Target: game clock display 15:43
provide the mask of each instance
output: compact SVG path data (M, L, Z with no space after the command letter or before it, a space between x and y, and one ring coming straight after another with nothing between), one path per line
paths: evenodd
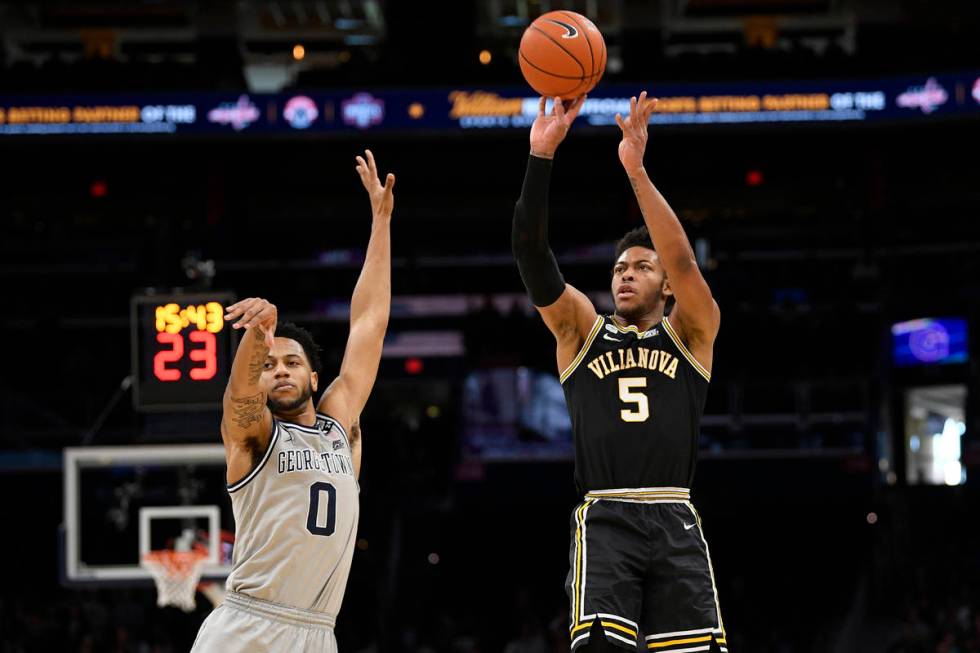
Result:
M236 334L224 320L225 308L235 301L231 293L139 295L132 298L131 307L134 392L134 405L138 410L158 411L200 410L219 406L228 379Z

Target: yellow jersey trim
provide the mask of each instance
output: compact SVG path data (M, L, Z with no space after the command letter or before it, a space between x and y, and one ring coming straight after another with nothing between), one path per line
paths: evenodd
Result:
M630 635L635 639L636 635L636 631L620 625L613 622L600 620L600 624L604 627L609 627L614 628ZM571 634L573 638L575 633L581 630L590 628L593 624L594 620L586 622L583 622L576 627L572 629Z
M698 373L702 375L706 380L710 382L711 375L709 371L699 362L695 358L686 347L681 340L667 318L665 317L662 322L664 329L668 336L678 348L685 357L692 365Z
M560 375L560 383L564 383L567 378L572 374L584 358L591 345L601 329L603 320L601 315L597 315L596 320L587 338L576 356L566 369Z
M590 493L585 496L594 499L630 499L638 501L651 501L649 502L669 500L680 502L686 502L690 500L690 494L686 493L623 493L597 494Z
M687 488L667 487L659 488L623 488L588 491L585 498L602 499L623 499L654 502L659 501L672 501L687 502L690 498L690 492Z
M601 625L604 627L609 627L614 628L630 635L635 638L637 632L624 626L619 625L613 622L605 621L600 621Z
M582 577L582 567L584 551L584 541L585 514L588 508L596 500L592 499L586 499L576 512L576 550L575 573L573 581L573 599L574 623L578 624L579 617L582 613L580 605L582 601L581 591Z
M708 642L712 639L712 635L707 635L707 636L673 640L662 642L652 642L647 644L647 649L656 649L676 645L693 643Z
M614 316L609 316L610 322L622 333L631 332L639 336L643 333L634 325L623 326L618 323Z

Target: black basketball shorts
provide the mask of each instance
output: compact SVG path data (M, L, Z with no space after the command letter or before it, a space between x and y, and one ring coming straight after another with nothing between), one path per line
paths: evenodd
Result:
M596 621L609 642L631 651L639 650L651 653L690 653L711 651L713 641L722 653L728 651L707 544L702 533L700 518L690 501L689 491L680 487L591 491L574 510L571 519L570 567L566 587L570 602L570 634L572 651L587 643Z

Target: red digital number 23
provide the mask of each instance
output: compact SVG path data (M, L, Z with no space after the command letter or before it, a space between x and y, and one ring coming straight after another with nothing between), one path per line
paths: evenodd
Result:
M194 330L189 335L190 340L195 343L203 343L203 348L190 350L189 356L192 361L204 363L192 369L188 372L192 380L199 381L211 380L217 373L217 360L216 339L214 334L208 331ZM180 360L184 354L184 340L182 334L157 333L157 342L161 344L169 344L171 348L160 351L153 358L153 369L154 375L158 380L166 382L178 381L181 377L181 370L166 366Z

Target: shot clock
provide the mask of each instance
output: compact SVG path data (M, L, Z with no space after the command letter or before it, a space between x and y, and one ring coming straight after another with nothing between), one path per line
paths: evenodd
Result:
M131 302L132 351L134 406L139 411L172 411L208 409L219 406L228 378L237 334L224 320L225 308L234 302L233 294L217 292L205 294L157 294L134 296Z

